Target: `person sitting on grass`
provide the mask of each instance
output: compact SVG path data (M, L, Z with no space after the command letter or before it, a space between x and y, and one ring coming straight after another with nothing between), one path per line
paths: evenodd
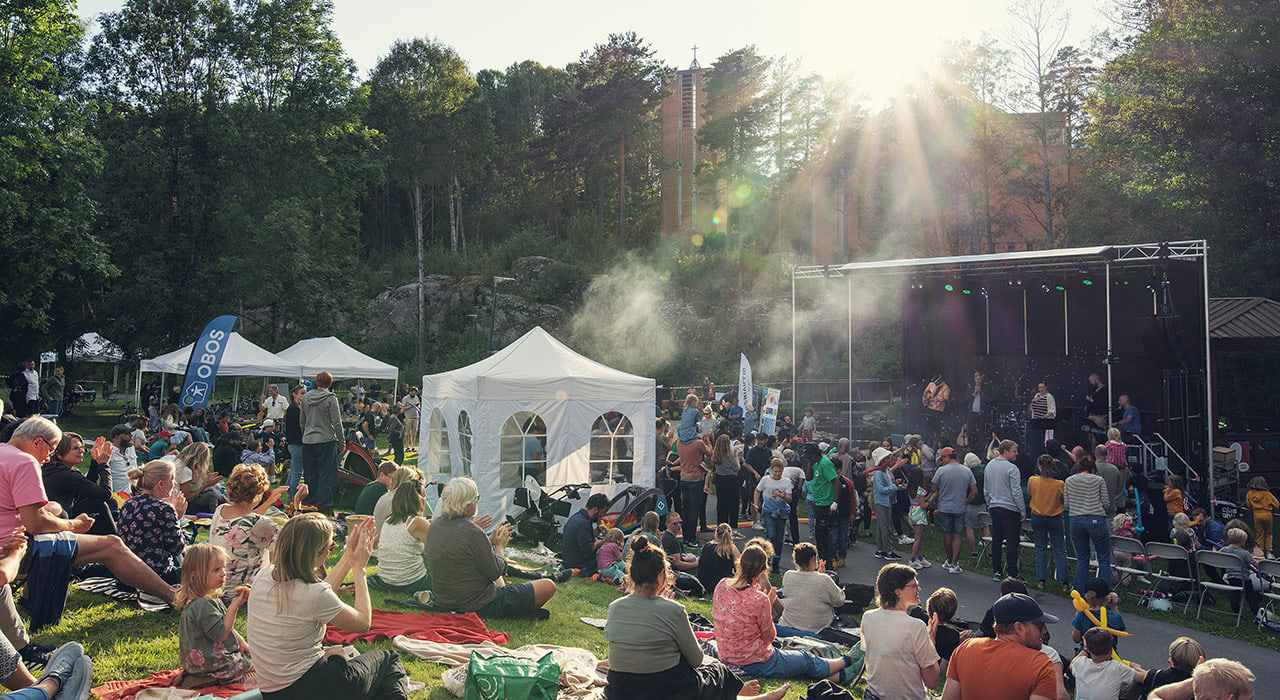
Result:
M261 440L255 437L249 437L245 443L245 447L240 456L240 463L245 464L261 465L272 479L275 474L275 458L274 451L270 449L266 440Z
M713 541L707 543L703 548L698 560L696 575L704 590L714 591L719 582L725 578L733 576L740 553L734 542L734 529L727 523L719 523L716 529Z
M1082 596L1084 600L1088 605L1095 618L1100 618L1099 612L1102 607L1107 607L1107 626L1111 629L1119 631L1126 631L1125 622L1118 609L1120 601L1119 597L1112 592L1110 584L1100 578L1093 578L1085 584ZM1077 611L1072 621L1073 632L1072 637L1074 642L1078 645L1082 643L1085 633L1094 626L1083 611Z
M1149 700L1251 700L1255 697L1252 684L1256 677L1248 668L1236 661L1219 658L1205 661L1194 668L1191 679L1155 689L1149 696Z
M596 552L597 568L600 579L608 582L617 583L623 580L625 573L625 565L623 549L624 543L624 534L621 529L615 527L608 530L605 535L603 543Z
M1148 674L1144 687L1144 691L1149 693L1157 688L1185 681L1191 679L1196 666L1204 661L1205 653L1203 646L1192 638L1183 636L1176 639L1169 645L1168 667Z
M384 526L390 512L393 495L400 485L408 481L416 481L421 489L424 479L423 474L417 467L399 467L393 473L386 493L379 497L373 509L373 520L375 524L375 532L379 534Z
M233 471L227 485L227 493L231 502L218 507L213 514L208 542L222 548L227 558L227 583L232 589L249 583L269 558L269 550L280 528L275 521L265 515L266 510L288 490L287 485L281 485L268 494L269 482L266 473L260 465L238 465Z
M476 483L468 477L455 477L444 487L439 499L439 512L432 518L425 545L427 559L432 562L432 588L436 607L457 612L475 612L482 618L532 617L547 620L551 613L544 607L556 593L556 583L550 579L541 579L507 586L502 576L507 565L503 553L513 533L510 524L498 525L488 537L472 518L476 515L479 497Z
M139 494L125 502L120 511L119 532L124 543L164 581L172 585L180 582L182 556L186 540L179 522L185 513L187 504L185 499L175 488L174 464L166 460L153 460L143 467L138 482Z
M715 590L713 600L713 617L720 661L738 668L748 675L766 678L802 678L815 680L828 679L834 682L845 683L852 679L845 672L852 660L847 656L834 659L827 659L802 651L779 650L771 646L777 635L771 610L777 592L763 593L759 582L768 577L768 557L759 547L747 547L739 558L737 576L720 581Z
M1081 700L1107 700L1120 697L1122 688L1128 683L1133 682L1140 684L1145 681L1148 673L1135 662L1126 664L1111 658L1114 647L1114 636L1104 628L1094 626L1083 634L1084 647L1071 664L1071 670L1076 683L1076 697Z
M936 685L939 674L939 656L935 649L936 630L939 623L936 615L926 624L908 615L907 611L913 605L919 605L919 585L915 570L908 566L894 563L884 565L879 571L876 583L878 608L865 612L861 618L862 648L866 654L867 688L878 697L908 700L926 700L929 696L928 689Z
M110 489L110 475L108 463L114 447L103 437L97 438L91 452L91 462L87 476L78 470L86 449L83 438L75 433L64 433L55 452L54 457L41 467L42 479L48 498L60 505L67 517L85 513L95 520L89 534L104 535L116 535L116 527L113 513L115 502Z
M431 579L424 556L425 544L430 524L422 515L425 501L421 486L416 481L406 481L394 491L390 513L381 533L376 536L375 553L378 559L378 575L383 582L391 586L409 588L414 591L431 590Z
M375 479L363 488L357 498L354 510L354 514L373 515L375 507L382 496L390 492L390 485L392 477L399 468L396 462L385 460L379 464Z
M609 497L602 493L597 493L590 496L583 507L568 517L563 529L562 561L565 569L573 569L577 574L588 578L597 572L596 565L596 552L603 542L597 538L597 524L609 505Z
M683 527L681 516L674 512L667 515L667 529L660 534L661 547L667 554L674 571L676 588L688 595L694 597L702 597L707 593L694 574L698 568L699 559L697 555L684 552L685 543L682 537Z
M663 551L641 538L631 542L630 566L627 579L629 594L609 604L604 633L609 646L609 672L604 695L607 700L647 700L651 698L699 698L780 700L789 689L785 686L761 695L758 681L744 682L722 663L714 660L707 662L693 633L685 607L663 596L671 579L670 567Z
M939 665L939 675L945 675L946 667L952 653L964 638L971 637L971 633L963 633L949 624L958 609L958 597L952 589L944 587L936 590L929 596L924 607L912 606L907 613L927 624L935 615L938 621L934 638L934 647L940 658Z
M229 605L224 605L221 598L229 573L227 556L219 546L201 542L189 548L184 556L181 584L174 605L181 613L178 636L180 661L185 676L180 687L195 688L206 685L238 683L248 674L252 664L247 643L234 628L237 612L248 600L249 588L238 586Z
M627 539L627 546L630 546L630 542L638 538L649 540L650 544L661 547L662 541L660 532L661 518L655 511L647 511L641 518L640 527L631 534ZM669 518L676 514L673 513L668 515Z
M782 588L784 594L782 614L778 626L778 633L783 636L817 636L818 632L829 626L834 618L836 609L845 603L844 593L825 571L825 564L818 556L817 548L811 543L803 542L793 546L793 561L798 569L788 571L783 575Z
M180 490L188 502L188 510L193 513L213 513L217 506L227 502L227 497L218 484L223 480L224 476L211 470L211 452L207 443L196 442L184 447L177 457L176 479Z
M369 700L408 700L408 675L396 651L386 649L369 651L350 660L342 654L326 655L322 645L328 623L347 632L365 633L370 629L372 609L365 571L372 550L374 531L371 519L352 529L338 562L321 578L326 560L333 547L333 525L322 513L306 513L287 522L278 535L272 548L271 563L254 578L248 603L247 638L263 700L296 700L362 698ZM354 581L354 607L343 602L334 591L350 574Z

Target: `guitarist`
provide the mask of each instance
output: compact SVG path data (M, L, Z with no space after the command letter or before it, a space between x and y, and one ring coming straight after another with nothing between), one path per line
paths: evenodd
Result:
M1048 392L1046 383L1040 382L1037 386L1037 392L1033 396L1029 404L1028 439L1028 449L1033 455L1038 456L1043 453L1043 448L1047 441L1054 438L1053 432L1056 419L1056 403L1052 394Z
M922 405L924 409L922 419L928 428L930 433L931 441L936 441L942 428L942 417L946 411L951 397L951 389L941 375L936 375L927 385L922 398Z
M1091 373L1088 378L1089 386L1086 391L1086 419L1082 427L1083 432L1088 436L1091 448L1105 441L1105 435L1109 426L1108 419L1110 408L1108 404L1107 388L1098 373Z

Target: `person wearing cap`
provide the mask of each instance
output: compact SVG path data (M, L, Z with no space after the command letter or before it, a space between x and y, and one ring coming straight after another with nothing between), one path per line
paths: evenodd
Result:
M118 424L112 428L109 439L113 448L108 463L110 475L111 488L112 492L129 494L131 487L129 473L138 467L133 435L134 430L130 425Z
M158 433L157 438L149 447L149 455L148 460L153 461L162 458L171 451L177 451L173 444L175 435L172 431L167 430L163 430Z
M261 397L261 407L265 419L276 421L280 421L284 419L285 413L290 405L289 399L279 394L277 384L272 384L268 386L268 395Z
M959 574L962 570L958 563L965 523L966 506L977 494L976 479L972 471L957 461L954 448L948 446L941 449L937 454L937 466L931 480L937 489L937 521L944 538L944 550L948 559L942 566L943 570L951 574Z
M902 487L895 483L889 472L895 460L905 463L907 458L898 456L883 446L873 451L872 456L874 475L872 481L872 487L876 520L876 557L890 561L897 561L902 558L893 548L894 539L892 535L892 504L894 496Z
M1030 700L1054 700L1059 697L1053 662L1040 651L1047 624L1058 622L1058 618L1042 611L1036 601L1027 595L1012 593L998 599L993 608L996 638L972 638L963 642L953 653L947 671L943 700L986 700L992 698L1026 698Z

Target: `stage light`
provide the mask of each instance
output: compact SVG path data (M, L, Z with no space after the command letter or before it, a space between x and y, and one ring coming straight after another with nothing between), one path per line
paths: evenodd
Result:
M981 296L985 299L989 297L988 291L985 287L985 286L980 289Z
M1089 279L1085 279L1081 282L1086 286L1090 286L1094 283Z
M1055 286L1055 289L1058 291L1065 291L1065 287L1060 285L1059 286Z
M946 284L944 287L945 290L949 292L954 291L954 286L951 284Z
M1049 293L1050 289L1048 285L1042 282L1041 287L1041 288L1044 293Z
M967 295L971 294L971 290L967 289L963 289L962 292L963 294Z

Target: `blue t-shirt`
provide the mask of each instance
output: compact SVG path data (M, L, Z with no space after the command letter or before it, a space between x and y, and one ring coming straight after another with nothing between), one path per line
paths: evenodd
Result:
M569 517L564 527L563 536L562 560L565 567L594 570L596 562L595 552L593 546L595 537L593 523L584 510L580 509Z
M1077 611L1072 622L1072 627L1083 634L1096 625L1081 611ZM1107 624L1109 628L1120 631L1125 631L1126 627L1123 618L1120 613L1108 610L1107 615ZM1113 643L1117 648L1120 638L1113 636ZM1101 620L1101 615L1095 610L1093 615Z
M698 437L697 432L697 424L700 411L696 408L688 407L683 410L679 427L677 432L677 436L680 443L685 444L690 444Z
M1131 405L1124 410L1122 418L1133 418L1130 422L1119 425L1122 430L1126 432L1138 434L1142 432L1141 420L1139 410L1134 406Z
M159 439L150 446L149 453L149 460L157 460L163 457L170 444L165 439Z
M732 406L727 413L728 417L732 426L742 426L744 422L744 409L740 406Z

